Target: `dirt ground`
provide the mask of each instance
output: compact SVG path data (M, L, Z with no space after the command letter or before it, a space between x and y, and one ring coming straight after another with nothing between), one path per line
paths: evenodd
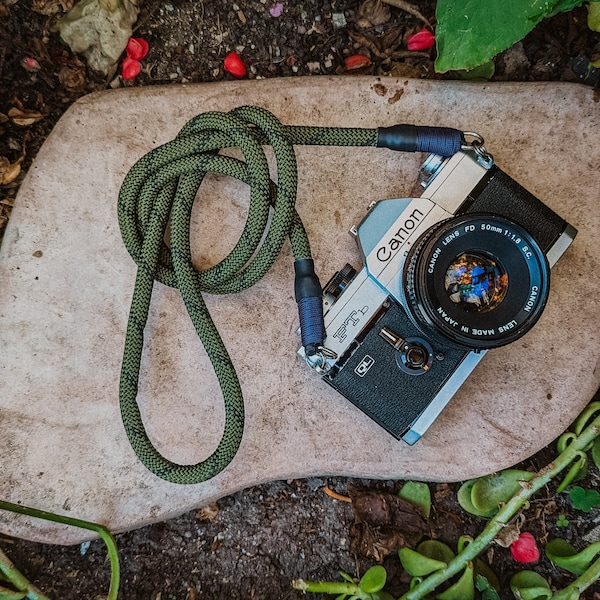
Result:
M402 483L351 480L342 478L313 478L306 480L279 481L249 489L219 501L211 510L193 511L173 520L117 536L123 576L119 598L130 600L193 600L197 598L301 598L289 585L294 578L339 580L340 569L357 577L376 561L372 549L357 546L354 505L325 494L325 486L343 496L358 488L396 493ZM227 80L232 77L223 70L223 57L231 50L237 50L248 64L250 78L332 75L351 76L343 60L356 52L370 56L371 62L360 73L423 78L441 78L433 70L433 52L408 54L401 41L423 26L417 17L392 6L390 18L385 24L360 27L361 4L358 0L283 2L283 14L272 17L270 0L147 0L142 6L134 35L149 40L150 50L134 86ZM55 23L71 0L0 0L0 156L21 169L20 175L0 187L0 235L8 220L20 183L41 144L69 105L88 92L125 85L116 72L105 79L88 71L85 62L60 42ZM600 70L588 66L600 56L600 35L587 30L585 6L543 22L522 42L497 57L494 81L569 81L599 87ZM85 547L48 546L0 536L0 546L29 578L50 597L65 600L96 599L108 590L109 568L103 544L98 540ZM549 485L524 514L526 527L541 542L556 535L577 543L600 523L599 508L586 513L574 509L565 493L556 495L556 484ZM461 534L477 535L485 522L463 512L456 500L457 484L430 484L434 507L427 535L453 545ZM503 585L502 598L512 598L507 583L513 573L522 569L504 548L496 546L485 556ZM556 587L564 587L572 578L542 557L534 567ZM407 589L395 551L383 559L395 595ZM38 120L22 127L7 117L10 109L39 113ZM556 449L549 447L525 463L525 468L538 469L551 461ZM435 1L414 1L428 20L435 22ZM580 484L588 490L600 484L598 471L594 467ZM587 600L600 599L600 587L585 594ZM556 525L560 514L568 520L567 527Z

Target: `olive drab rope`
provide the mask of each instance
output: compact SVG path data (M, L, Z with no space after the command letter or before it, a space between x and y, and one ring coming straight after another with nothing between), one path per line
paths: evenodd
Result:
M228 113L206 112L190 120L175 139L146 154L129 171L121 187L118 203L118 217L123 241L138 267L126 333L119 391L122 418L128 438L139 459L152 473L167 481L180 484L200 483L218 475L233 459L241 442L244 426L244 407L241 388L232 362L205 305L202 294L225 294L241 292L259 281L268 271L289 237L296 263L312 264L308 239L296 210L297 168L293 145L366 146L383 146L401 150L429 149L431 135L423 137L423 131L432 130L439 141L437 153L449 155L460 149L461 134L455 130L398 126L382 129L338 128L283 126L268 110L244 105ZM137 401L144 335L155 280L179 289L190 318L212 364L224 398L226 424L219 445L208 458L194 465L182 465L171 462L159 453L148 438ZM224 260L200 272L193 267L190 245L191 210L199 187L209 171L237 178L250 186L250 201L246 224L236 245ZM271 181L263 144L272 146L277 168L277 185ZM240 147L245 160L239 160L219 153L223 148ZM170 248L164 243L167 226L170 230Z

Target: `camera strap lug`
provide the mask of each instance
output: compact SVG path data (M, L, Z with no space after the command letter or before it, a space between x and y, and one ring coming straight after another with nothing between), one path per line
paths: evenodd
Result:
M306 354L305 357L305 361L307 365L319 373L324 374L330 370L330 366L327 361L330 359L334 360L338 358L338 354L322 345L318 345L316 353L310 355Z
M493 156L485 149L484 143L484 139L480 134L472 132L463 132L463 137L465 141L461 146L461 150L466 151L473 151L477 156L477 162L484 168L489 169L493 166L494 162ZM472 138L470 141L466 138Z

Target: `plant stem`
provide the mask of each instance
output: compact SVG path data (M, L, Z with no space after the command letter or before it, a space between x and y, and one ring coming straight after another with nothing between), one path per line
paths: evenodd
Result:
M360 597L361 591L358 586L355 584L343 582L326 582L320 581L316 582L306 581L302 579L292 580L292 587L303 592L311 592L338 595L355 595Z
M555 476L570 465L580 452L600 434L600 415L574 440L555 460L535 474L529 482L521 482L522 489L506 503L490 521L479 536L469 544L443 569L432 574L408 592L402 596L400 600L420 600L450 578L463 570L469 562L479 555L497 536L500 531L518 512L535 493L549 482ZM589 576L590 584L600 576L600 564Z
M106 545L110 562L111 570L111 578L109 592L106 600L117 600L118 591L120 582L120 573L118 552L114 538L107 528L98 524L53 513L0 500L0 509L50 521L73 526L93 531L101 537ZM39 599L44 600L45 597L40 596Z
M0 570L9 581L15 587L21 592L27 592L27 598L31 600L49 600L49 598L41 593L36 587L32 585L20 571L16 568L12 562L4 553L0 548Z

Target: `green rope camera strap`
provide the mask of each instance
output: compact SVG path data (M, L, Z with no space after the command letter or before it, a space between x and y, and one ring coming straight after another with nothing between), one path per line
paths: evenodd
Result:
M462 135L454 130L399 125L384 129L336 128L284 126L269 112L258 107L244 106L227 113L209 112L199 115L187 123L176 138L145 155L131 168L121 187L118 203L118 215L123 241L138 267L126 334L120 382L120 403L122 418L129 441L141 462L155 475L172 483L191 484L206 481L221 472L233 459L241 442L244 425L244 405L239 381L227 351L205 305L202 294L225 294L241 292L261 279L275 261L285 241L289 237L295 261L311 258L308 238L295 208L297 181L297 168L293 145L364 146L384 146L399 150L419 150L450 154L460 149ZM212 363L224 397L225 423L221 441L209 457L195 465L182 465L171 462L159 453L148 438L137 401L144 335L155 280L179 290L196 331ZM194 269L190 246L190 224L192 207L199 187L209 171L230 176L245 182L250 188L250 202L246 224L238 241L229 255L219 263L203 271ZM277 185L271 181L263 144L273 147L277 170ZM442 151L430 148L430 142L417 139L424 129L434 131L442 142ZM220 154L221 149L239 146L244 156L244 161ZM170 249L164 241L168 226L170 230Z

